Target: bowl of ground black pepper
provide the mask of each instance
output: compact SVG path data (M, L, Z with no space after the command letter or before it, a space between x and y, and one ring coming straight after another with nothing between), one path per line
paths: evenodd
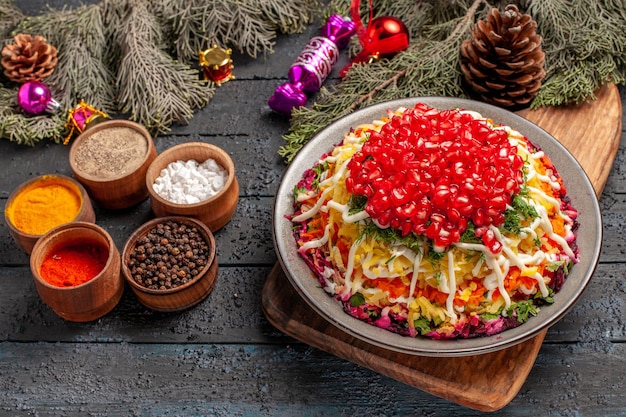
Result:
M140 302L145 306L155 311L166 312L182 311L194 306L204 300L213 289L217 278L218 264L214 236L205 224L194 218L178 216L168 216L150 220L138 228L128 239L122 251L122 274Z
M95 213L87 192L83 186L74 179L63 175L53 174L45 174L24 182L13 191L9 197L5 206L5 222L11 236L18 246L24 250L27 254L31 253L36 242L45 234L55 227L67 223L75 221L95 222Z
M212 144L200 142L192 142L176 145L166 150L157 156L148 169L145 179L153 211L157 217L174 216L185 216L199 219L215 232L227 224L235 212L239 194L239 187L235 172L234 163L226 151Z
M156 157L157 153L151 135L142 125L128 120L108 120L100 123L86 130L78 136L72 145L69 155L69 162L75 178L85 187L96 204L107 209L123 209L136 205L147 198L148 192L145 183L145 176L149 166Z
M112 310L120 301L124 288L124 281L121 275L121 259L120 254L110 235L98 225L86 222L75 222L62 225L52 229L38 240L33 249L30 259L30 267L34 278L35 286L42 300L58 315L66 320L76 322L88 322L101 318Z

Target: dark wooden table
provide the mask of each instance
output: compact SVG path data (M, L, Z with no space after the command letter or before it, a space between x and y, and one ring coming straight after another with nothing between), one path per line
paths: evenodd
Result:
M119 305L108 315L92 323L68 323L57 316L38 298L28 264L28 257L16 248L4 224L0 225L0 415L15 416L45 415L136 416L158 415L273 416L377 416L398 415L417 416L480 415L484 414L446 401L306 345L281 334L267 322L262 311L260 291L276 259L271 233L272 199L285 166L276 152L288 127L287 120L271 112L266 103L277 85L285 81L287 70L317 28L312 26L304 34L278 38L274 54L254 60L237 54L234 58L236 79L219 86L211 103L196 114L187 126L175 126L170 134L155 139L158 152L185 141L204 141L225 148L234 160L240 185L240 200L232 222L215 234L220 267L216 288L204 302L185 312L170 314L156 313L143 307L127 287ZM622 132L622 144L600 201L604 225L604 241L599 265L585 293L573 309L549 331L528 379L515 399L493 416L626 416L626 282L623 277L626 265L626 134ZM42 173L72 174L67 161L69 147L44 142L32 149L2 141L0 149L2 207L11 191L22 182ZM116 213L96 208L97 222L112 235L120 249L133 230L153 216L147 201L131 209ZM30 11L40 10L45 2L30 2ZM622 103L626 103L626 90L621 89Z

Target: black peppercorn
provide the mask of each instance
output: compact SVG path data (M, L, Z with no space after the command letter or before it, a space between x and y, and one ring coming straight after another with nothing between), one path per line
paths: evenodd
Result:
M197 228L169 221L164 224L160 222L143 237L137 240L137 245L132 250L127 264L136 283L151 289L163 290L180 286L196 277L208 262L209 246Z

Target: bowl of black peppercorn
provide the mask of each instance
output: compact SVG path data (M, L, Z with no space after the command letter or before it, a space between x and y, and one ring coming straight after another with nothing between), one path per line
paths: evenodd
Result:
M143 305L153 310L163 312L172 312L181 311L192 307L204 300L214 288L217 276L218 266L214 236L208 227L201 221L192 217L171 216L152 219L141 226L129 237L124 246L122 254L122 272L127 282L138 299Z

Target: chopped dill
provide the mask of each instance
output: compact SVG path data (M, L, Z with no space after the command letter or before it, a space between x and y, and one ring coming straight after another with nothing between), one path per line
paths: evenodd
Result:
M519 235L523 226L522 221L532 222L535 218L539 217L539 215L534 207L527 202L523 195L528 195L528 191L527 187L523 187L519 194L514 195L511 202L512 209L507 209L505 212L505 220L502 226L503 229L515 235Z
M475 227L473 223L474 222L468 221L466 229L462 234L460 240L461 242L468 243L482 243L482 241L476 236L475 231Z
M555 261L548 263L546 269L551 272L555 272L562 268L565 274L569 274L569 269L573 266L573 262L571 261L561 260L559 261Z
M432 262L434 262L439 263L444 256L445 256L445 252L438 252L434 250L430 249L428 253L428 259Z
M507 311L507 315L512 318L514 315L519 323L524 323L532 316L536 316L538 310L536 306L530 301L519 301L511 306Z
M548 291L548 295L545 297L542 296L541 292L537 292L534 297L534 299L540 299L549 304L555 303L553 298L554 294L554 290L552 288L548 287L547 286Z
M431 331L431 323L428 319L424 317L420 317L419 319L414 320L413 324L415 328L421 335L425 335Z
M297 199L298 195L305 193L307 193L309 190L305 187L300 187L296 185L293 190L294 199L298 200Z
M349 209L349 214L354 214L360 212L364 210L367 202L367 197L360 195L352 194L349 199L348 203Z
M441 277L442 273L443 272L439 271L434 274L434 277L438 286L441 284Z
M522 224L521 222L522 220L518 212L514 210L509 209L505 211L505 220L502 226L503 229L515 235L521 234Z
M327 161L323 161L315 165L311 170L315 173L315 177L312 181L311 185L312 189L316 190L319 189L319 183L322 176L324 172L325 172L329 169L329 165Z
M352 307L357 307L362 305L366 302L364 296L360 293L355 293L350 297L349 302Z
M513 196L511 204L514 209L525 219L531 221L539 216L536 210L533 206L529 204L523 196L528 195L528 189L524 186L520 192L520 193Z
M441 260L444 256L446 252L438 252L434 250L431 245L429 249L426 257L429 262L434 270L441 270ZM438 284L439 284L440 276L441 272L436 272L435 277Z
M391 228L380 229L373 221L369 220L364 222L361 229L360 239L365 236L373 237L377 241L389 243L398 243L407 247L417 253L421 253L424 238L413 233L403 237L398 230Z

